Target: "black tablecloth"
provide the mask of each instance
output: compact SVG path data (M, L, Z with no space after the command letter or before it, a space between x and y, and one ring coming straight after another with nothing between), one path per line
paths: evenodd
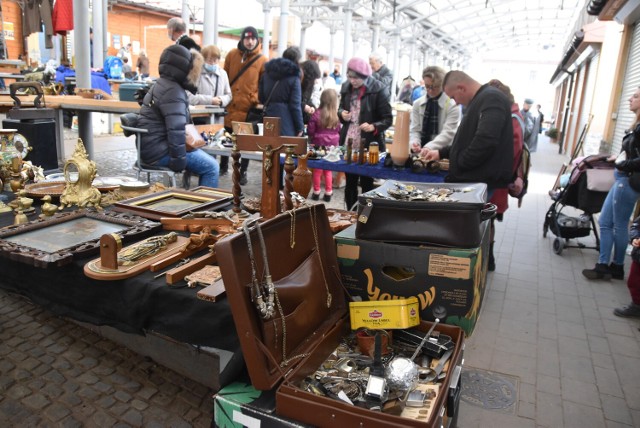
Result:
M31 265L0 257L0 287L26 296L35 303L41 305L56 314L96 325L108 325L125 332L142 334L146 331L153 331L171 337L178 341L200 346L209 346L235 352L240 348L229 304L224 297L214 303L201 300L196 297L197 288L172 288L166 284L164 276L154 280L155 273L147 272L124 280L100 281L86 277L82 271L85 263L99 256L95 254L91 257L75 260L70 264L60 267L38 268ZM0 217L0 226L5 226L13 221L13 213L2 213Z

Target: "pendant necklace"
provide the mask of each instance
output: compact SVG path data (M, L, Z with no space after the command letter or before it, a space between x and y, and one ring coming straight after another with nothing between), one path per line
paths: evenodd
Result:
M323 279L327 295L327 298L326 302L327 308L330 308L332 303L332 296L329 290L325 274L323 262L320 253L319 241L318 240L317 224L316 209L315 211L316 204L313 204L309 210L311 224L315 243L316 251L317 256L320 263L320 270L322 274Z
M252 299L262 319L268 320L272 318L274 314L274 303L275 287L272 281L268 268L267 257L263 242L261 229L257 219L252 221L246 221L243 225L243 231L247 239L247 245L249 258L251 263L252 275ZM263 257L265 264L265 279L262 285L257 277L257 271L250 232L250 224L256 223L256 228L258 231L262 247Z

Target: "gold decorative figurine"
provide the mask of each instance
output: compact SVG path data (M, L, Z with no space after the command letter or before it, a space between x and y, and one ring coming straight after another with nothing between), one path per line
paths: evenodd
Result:
M97 170L95 162L90 160L80 137L77 142L73 156L65 162L64 169L65 182L66 182L65 188L60 198L60 204L59 211L69 206L77 205L81 208L90 207L92 206L101 209L100 205L101 195L100 191L96 188L92 186ZM77 181L72 181L70 177L73 166L77 171L78 176Z

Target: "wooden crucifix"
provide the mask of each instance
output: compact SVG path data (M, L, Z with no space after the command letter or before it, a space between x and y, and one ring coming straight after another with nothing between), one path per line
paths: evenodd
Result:
M265 117L264 122L264 135L238 134L232 151L233 165L233 191L234 209L237 213L240 209L240 151L263 151L261 210L261 215L266 219L274 217L281 212L279 191L280 169L280 153L286 149L288 158L293 154L303 155L307 153L307 139L303 137L296 137L280 136L280 117ZM288 174L284 181L290 185L285 185L285 210L293 209L290 193L292 189L292 168L286 168Z

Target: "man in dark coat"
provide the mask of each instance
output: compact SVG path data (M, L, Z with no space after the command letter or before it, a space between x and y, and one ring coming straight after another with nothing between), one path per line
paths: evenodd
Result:
M451 145L437 150L427 151L426 156L427 160L450 159L450 167L447 182L483 182L488 185L489 199L494 189L506 188L513 178L513 132L511 114L511 103L501 91L494 87L481 84L462 71L455 70L447 73L444 80L444 91L452 99L466 108L461 122Z
M347 65L347 80L342 86L340 104L338 110L338 116L342 125L340 136L340 144L344 146L350 137L353 142L353 147L356 152L362 143L368 148L370 143L374 141L378 143L380 152L385 152L385 130L391 126L393 118L391 106L388 99L387 90L381 82L373 78L370 65L362 58L352 58ZM345 201L347 209L351 209L357 201L359 183L363 193L373 189L373 177L346 174Z
M393 83L393 74L391 70L385 65L381 54L377 52L373 52L369 57L369 63L373 71L372 76L375 79L381 82L385 87L388 92L388 98L390 99L392 91Z
M283 53L282 58L276 58L269 61L265 64L265 72L260 80L259 89L259 100L264 106L265 117L280 117L280 134L284 136L301 136L304 127L302 118L300 68L298 64L301 55L298 47L289 47Z
M185 169L199 175L199 186L218 187L218 164L214 158L199 149L187 153L185 145L186 138L185 129L186 124L191 122L188 99L185 89L189 87L196 87L204 64L204 58L195 50L189 51L181 45L171 45L162 52L159 63L159 71L160 77L145 96L141 107L137 127L149 130L147 134L142 134L140 152L141 159L145 164L168 167L174 171L179 172Z
M201 50L200 46L191 38L187 35L187 28L185 22L181 18L175 17L170 19L167 23L168 37L177 44L184 46L188 50L195 49L199 52Z

